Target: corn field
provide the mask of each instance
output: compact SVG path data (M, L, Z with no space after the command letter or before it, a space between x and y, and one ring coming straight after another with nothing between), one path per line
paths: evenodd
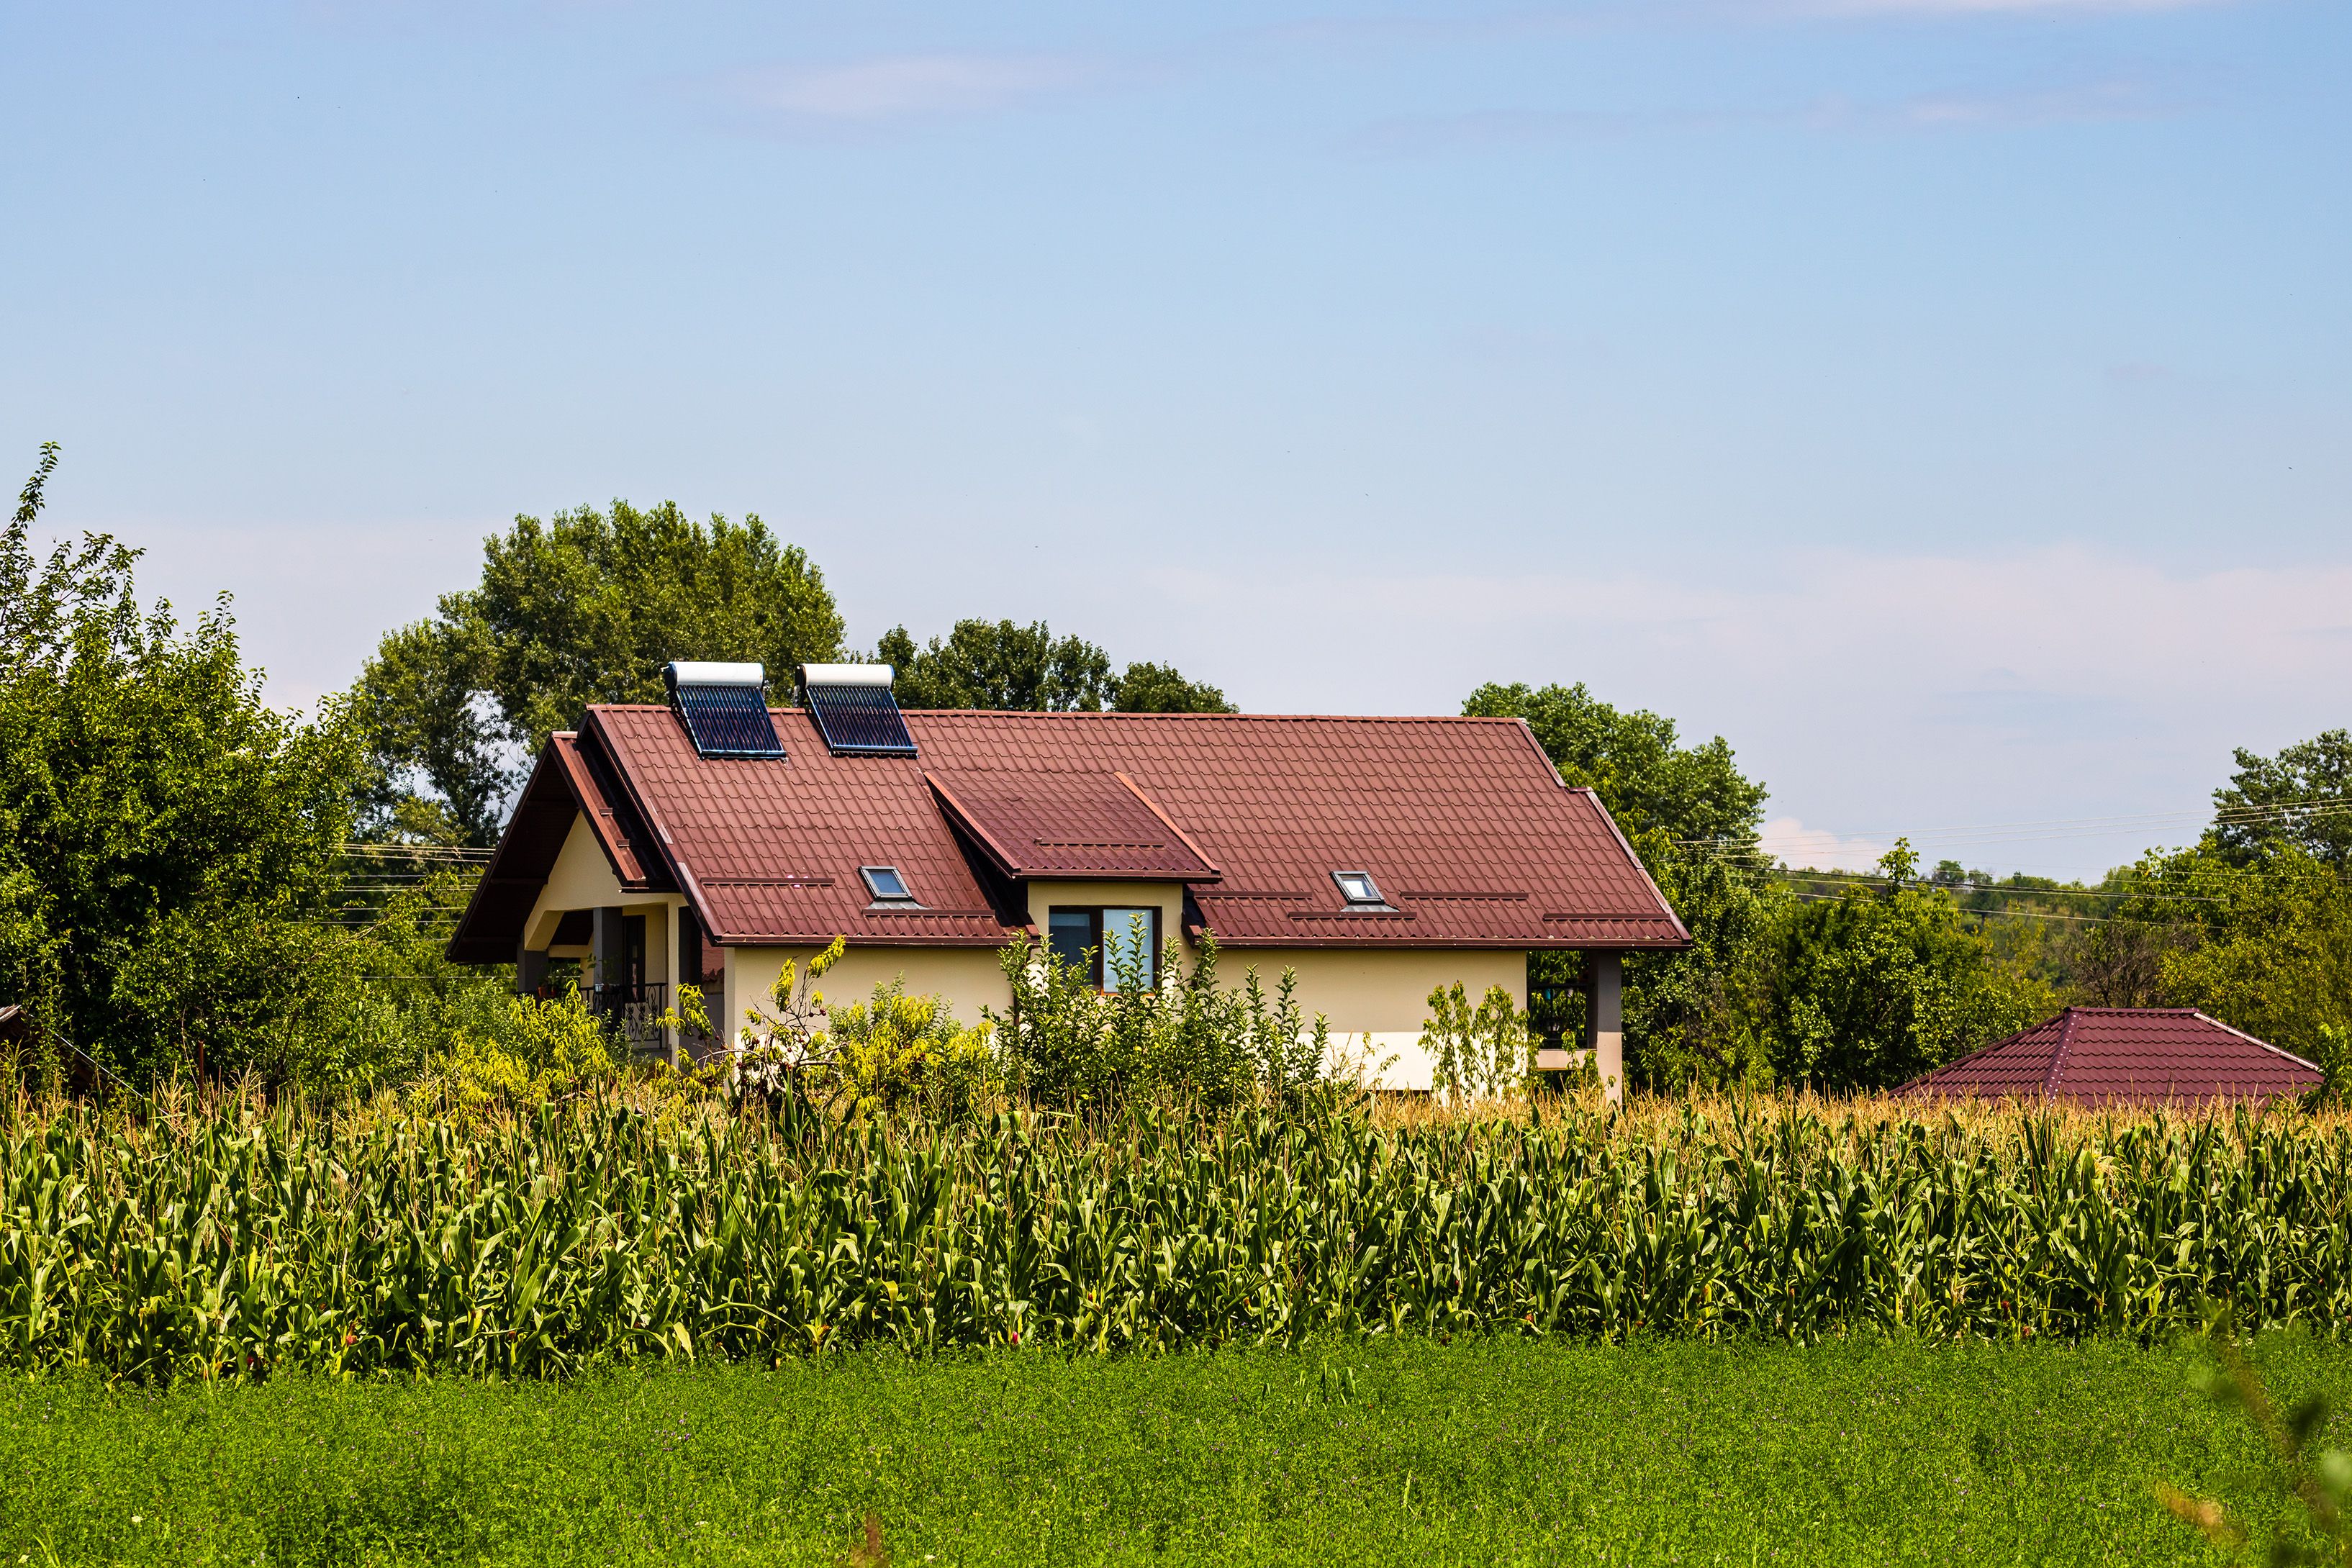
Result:
M799 1356L877 1341L916 1349L1020 1343L1087 1351L1291 1340L1318 1333L1756 1336L1799 1340L1877 1332L1999 1337L2161 1334L2200 1324L2211 1301L2232 1301L2242 1323L2297 1322L2334 1334L2352 1305L2352 1132L2294 1115L2107 1121L2021 1113L1930 1119L1771 1102L1655 1106L1630 1117L1576 1109L1532 1121L1244 1113L1216 1121L1149 1111L1093 1124L1005 1113L955 1125L850 1125L613 1103L557 1106L472 1126L388 1110L320 1112L170 1099L143 1105L0 1104L0 1363L16 1370L86 1364L128 1378L256 1375L276 1368L549 1375L614 1360Z

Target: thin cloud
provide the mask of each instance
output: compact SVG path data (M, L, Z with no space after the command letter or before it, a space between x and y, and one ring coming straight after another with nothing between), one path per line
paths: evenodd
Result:
M1485 680L1584 681L1603 699L1672 715L1688 739L1723 734L1775 796L1768 848L1797 865L1867 867L1906 820L1934 824L2187 810L2188 834L2236 745L2267 749L2341 721L2339 695L2352 682L2352 560L2182 571L2104 551L2065 547L1979 557L1807 554L1752 570L1433 573L1425 570L1343 570L1320 560L1269 559L1254 572L1174 566L1119 578L1118 591L1071 580L1055 620L1118 617L1179 667L1202 670L1250 711L1449 712ZM1948 853L1987 867L2096 875L2177 831L2129 825L1962 842L1923 827L1911 841L1931 862ZM1335 605L1379 636L1333 640Z
M1766 854L1798 869L1858 871L1870 871L1893 846L1892 841L1864 836L1843 836L1830 831L1809 828L1797 817L1779 817L1766 821L1759 833L1760 846Z
M2068 13L2090 15L2126 15L2174 11L2231 4L2235 0L1808 0L1803 4L1785 8L1793 14L1831 16L1866 17L1887 16L1961 16L2038 13Z
M1905 123L1920 128L2003 127L2162 118L2179 112L2185 106L2182 100L2156 93L2144 83L2113 80L2077 84L2053 89L2005 93L1926 95L1908 101L1897 111Z
M829 67L782 66L730 73L715 83L719 95L739 108L780 120L843 126L874 126L910 120L976 115L1000 111L1077 85L1097 73L1087 62L1062 56L1000 56L939 53L885 57Z
M1878 103L1824 98L1803 107L1641 111L1491 110L1450 115L1399 117L1361 128L1342 142L1343 152L1371 159L1423 157L1653 134L1697 133L1721 130L1789 129L1824 133L1890 133L2001 129L2162 118L2186 111L2189 100L2131 80L2102 80L2006 92L1946 92Z

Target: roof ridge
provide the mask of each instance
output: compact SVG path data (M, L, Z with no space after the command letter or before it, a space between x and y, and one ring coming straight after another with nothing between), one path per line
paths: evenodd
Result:
M1052 711L1026 709L954 708L918 709L906 707L905 714L940 716L1008 717L1065 721L1091 720L1210 722L1297 722L1301 721L1396 724L1497 725L1524 723L1516 716L1408 715L1375 715L1331 713L1152 713L1093 710Z
M2196 1009L2166 1009L2186 1013L2263 1049L2271 1051L2315 1071L2324 1071L2317 1063L2308 1061L2203 1012Z
M2058 1035L2043 1085L2044 1096L2055 1094L2062 1080L2063 1070L2072 1043L2079 1009L2069 1006L2061 1016Z
M1104 710L1052 711L1027 709L963 708L901 709L902 714L933 716L980 716L1024 719L1213 722L1340 722L1374 724L1516 725L1526 722L1517 716L1399 715L1328 713L1147 713ZM671 712L669 706L658 703L602 703L587 705L588 711ZM806 713L800 705L769 705L771 713Z

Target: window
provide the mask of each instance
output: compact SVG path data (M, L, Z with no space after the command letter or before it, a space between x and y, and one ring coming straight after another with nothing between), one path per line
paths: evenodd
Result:
M889 866L862 866L860 873L875 902L912 903L913 897L898 869Z
M1349 905L1383 906L1386 902L1370 873L1362 871L1336 871L1331 873L1344 899Z
M1114 907L1094 908L1055 906L1048 912L1048 946L1056 958L1076 968L1098 989L1118 990L1139 979L1145 988L1155 988L1160 985L1159 910L1155 907Z

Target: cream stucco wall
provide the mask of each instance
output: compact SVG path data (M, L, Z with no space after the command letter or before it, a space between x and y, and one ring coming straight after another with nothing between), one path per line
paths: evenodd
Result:
M584 816L575 815L561 852L525 925L525 946L536 951L548 951L563 915L574 911L617 906L625 915L643 916L646 922L645 982L667 987L675 977L677 937L676 911L686 903L681 894L624 891ZM583 984L596 984L593 946L552 947L552 956L583 959ZM676 999L663 992L665 1002Z
M1224 949L1221 966L1225 984L1237 986L1252 967L1270 992L1286 968L1297 975L1297 998L1304 1013L1328 1019L1335 1054L1354 1056L1372 1065L1394 1058L1376 1080L1382 1088L1429 1089L1433 1064L1418 1043L1430 990L1459 981L1474 999L1496 984L1525 1007L1525 956L1516 951L1251 947ZM902 978L908 993L943 995L964 1023L978 1023L983 1007L1003 1011L1011 999L993 948L852 946L817 988L831 1000L845 1001L867 997L876 986ZM675 978L678 894L630 894L622 889L585 819L577 817L526 926L530 946L544 949L565 912L613 906L646 917L646 981L666 984ZM1182 889L1172 883L1039 882L1027 886L1028 912L1042 934L1052 906L1156 907L1163 940L1181 933ZM742 1028L744 1009L762 1003L787 957L804 965L819 947L740 946L724 949L725 994L706 998L713 1023L730 1032Z
M561 852L526 925L525 946L535 951L547 949L562 915L570 911L622 904L626 897L583 815L575 814Z
M675 962L675 940L670 911L684 904L682 894L630 893L622 888L584 817L576 814L562 847L525 925L525 946L545 951L565 913L618 905L626 914L646 915L646 981L667 983Z
M1376 1087L1425 1091L1433 1085L1433 1061L1419 1043L1430 991L1459 981L1474 1003L1492 986L1501 986L1522 1009L1526 1004L1526 959L1522 952L1472 949L1251 948L1221 949L1220 972L1226 984L1237 984L1252 967L1269 993L1286 968L1297 974L1297 999L1305 1015L1321 1014L1329 1021L1333 1052L1366 1058L1368 1070L1392 1056L1395 1060L1372 1078Z
M1394 1057L1374 1081L1379 1088L1426 1090L1432 1086L1433 1063L1418 1043L1430 990L1459 981L1474 1000L1496 984L1525 1007L1525 959L1517 951L1431 949L1255 948L1226 948L1220 956L1223 983L1237 986L1252 967L1270 992L1286 968L1297 974L1297 999L1307 1017L1320 1013L1329 1020L1335 1058L1355 1057L1371 1067ZM940 994L950 1000L960 1021L977 1023L983 1006L1003 1012L1011 999L993 948L851 947L817 987L830 1001L845 1001L868 996L875 985L902 977L908 994ZM814 947L737 947L727 949L728 1023L740 1030L744 1008L762 1003L787 957L803 965L820 950ZM1156 901L1134 895L1153 884L1066 883L1033 904L1041 919L1049 904L1080 904L1077 889L1097 890L1083 902L1125 907ZM1172 932L1179 912L1172 899L1163 904L1163 919Z
M983 1005L1003 1012L1011 999L994 949L874 946L851 947L814 988L833 1004L868 998L876 987L901 978L908 995L938 995L948 998L960 1023L979 1024ZM769 994L788 958L803 967L823 949L815 947L736 946L725 949L729 1029L741 1030L747 1008L766 1008Z

